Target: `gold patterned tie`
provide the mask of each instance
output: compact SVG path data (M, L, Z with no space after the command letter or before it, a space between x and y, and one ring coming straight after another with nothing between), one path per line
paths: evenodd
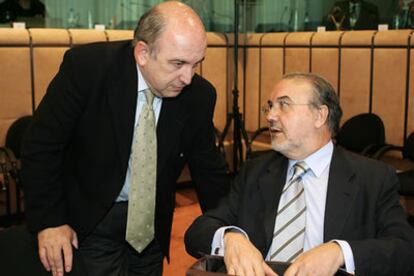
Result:
M126 238L129 244L139 252L142 252L154 237L155 195L156 190L157 142L156 138L155 115L152 106L154 95L149 88L144 91L146 97L147 103L143 105L138 124L134 131L134 138L132 148L132 152L131 185L130 183L128 210Z
M301 161L296 163L294 166L294 172L292 177L284 186L279 204L276 220L271 250L270 261L292 262L297 256L303 252L303 248L306 222L306 209L305 198L302 180L302 176L310 169L305 162Z

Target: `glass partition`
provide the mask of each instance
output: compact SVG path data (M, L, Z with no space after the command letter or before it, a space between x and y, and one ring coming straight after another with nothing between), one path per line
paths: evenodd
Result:
M325 26L327 30L377 29L378 24L388 24L390 29L410 28L414 26L414 0L347 0L343 1L327 0L190 0L181 0L194 8L202 18L208 31L227 32L233 32L234 12L235 5L239 7L240 21L240 30L248 32L280 32L313 31L319 26ZM20 21L26 22L26 27L69 28L94 28L96 24L104 25L108 29L133 29L139 17L148 9L163 0L0 0L0 26L5 27L11 26L11 22Z

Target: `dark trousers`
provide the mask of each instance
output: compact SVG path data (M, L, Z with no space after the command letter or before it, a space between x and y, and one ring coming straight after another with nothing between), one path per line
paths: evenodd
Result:
M119 276L146 275L161 276L163 267L163 257L161 249L156 240L152 241L145 250L139 253L130 246L125 240L127 213L127 203L116 203L109 211L102 221L98 224L94 231L81 242L79 250L83 260L89 276Z
M0 231L0 275L25 276L51 276L52 274L46 271L39 259L37 241L37 235L30 233L25 226L16 226L18 227L13 227ZM63 274L66 276L83 276L87 275L85 266L78 250L74 250L72 272Z

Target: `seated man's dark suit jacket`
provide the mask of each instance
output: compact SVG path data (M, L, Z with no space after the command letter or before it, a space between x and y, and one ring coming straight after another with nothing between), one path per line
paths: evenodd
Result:
M413 269L412 265L414 258L414 231L408 224L399 202L398 187L398 182L394 171L386 165L377 161L369 159L335 148L330 166L324 224L324 243L334 239L346 240L350 245L354 256L356 271L356 275L410 275L409 269ZM186 233L185 240L187 251L192 255L199 258L201 254L209 254L214 233L220 227L230 225L238 226L247 232L250 240L265 257L271 245L277 210L282 189L286 179L288 160L276 152L272 152L266 156L248 161L234 182L228 197L220 203L219 207L206 213L195 221Z
M379 22L379 17L378 8L373 4L369 3L365 1L361 1L360 5L360 13L358 18L353 29L356 30L368 30L366 29L377 30ZM344 17L341 30L351 30L350 23L350 1L338 1L332 6L331 13L334 9L338 9L337 18L340 21ZM327 20L326 26L328 30L337 30L334 24L329 17Z
M45 228L68 224L76 231L80 240L90 233L115 202L124 184L132 144L137 98L137 69L130 40L129 41L98 43L76 47L66 52L59 71L48 87L47 92L35 113L33 123L29 128L24 142L22 164L22 179L24 185L28 226L31 231L37 232ZM215 145L214 128L212 121L216 98L215 89L210 83L196 74L190 85L186 87L177 98L164 98L157 126L157 168L155 236L160 245L164 255L168 256L170 235L175 198L176 181L186 161L188 162L196 188L204 210L215 206L218 199L227 192L226 164Z

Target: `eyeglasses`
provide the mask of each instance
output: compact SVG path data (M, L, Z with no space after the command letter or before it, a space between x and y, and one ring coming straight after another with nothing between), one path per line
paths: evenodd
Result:
M313 105L313 103L296 103L292 102L289 98L280 98L273 102L269 100L268 99L267 105L263 106L261 110L264 115L268 115L272 110L277 110L281 112L281 113L285 113L290 110L291 110L293 106L298 105Z

